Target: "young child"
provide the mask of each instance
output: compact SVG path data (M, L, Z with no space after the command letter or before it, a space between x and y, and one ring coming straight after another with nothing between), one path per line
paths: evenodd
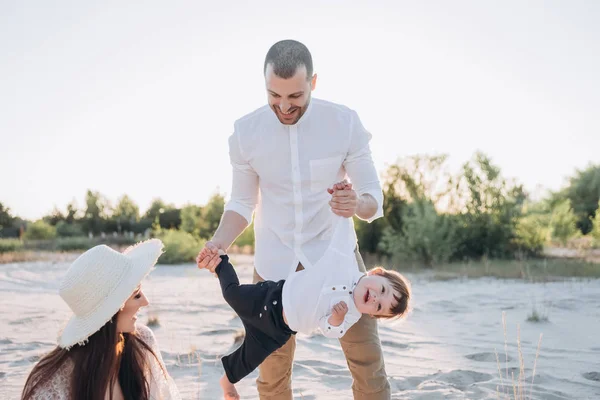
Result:
M377 318L392 318L405 316L411 295L410 283L400 273L378 267L364 273L359 271L354 251L355 241L351 226L345 218L335 216L337 222L329 248L321 259L311 267L291 274L288 279L277 282L269 281L241 285L227 255L221 251L221 262L210 270L218 275L224 298L242 320L246 334L243 344L232 353L222 358L225 374L220 381L226 399L240 399L234 384L253 371L273 352L284 345L290 337L298 332L309 334L317 328L327 337L340 338L364 314ZM209 255L204 250L198 255L198 261Z

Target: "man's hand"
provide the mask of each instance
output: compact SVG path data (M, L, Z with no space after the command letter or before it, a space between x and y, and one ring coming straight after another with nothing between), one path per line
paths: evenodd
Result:
M199 269L207 269L211 272L214 272L216 268L219 264L221 260L220 257L221 254L225 254L214 242L208 241L203 249L199 253L196 259L197 265Z
M347 218L353 217L356 213L358 208L358 197L356 192L352 188L352 184L345 180L334 184L332 188L328 188L328 193L332 195L332 199L329 203L334 214Z
M341 301L342 302L336 303L332 309L332 315L328 318L328 323L333 326L337 326L341 325L344 320L344 318L348 311L348 308L345 302Z

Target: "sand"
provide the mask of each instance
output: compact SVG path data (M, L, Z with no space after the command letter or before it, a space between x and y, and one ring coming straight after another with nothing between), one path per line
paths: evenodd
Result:
M519 375L519 356L517 344L517 326L519 324L525 371L525 398L542 399L600 399L600 280L571 280L547 283L529 283L522 281L485 278L473 280L458 279L437 281L424 274L407 276L412 280L415 300L413 313L405 321L380 323L380 332L393 399L496 399L513 390L511 374ZM223 371L218 357L231 351L236 333L240 331L241 323L222 298L216 277L189 264L176 266L159 266L143 284L152 305L140 313L140 323L146 323L149 316L157 316L160 326L153 327L169 372L175 380L184 399L220 399L218 380ZM18 399L26 377L38 358L56 345L56 334L69 315L67 307L57 295L58 282L70 264L64 260L56 262L32 262L0 265L0 399ZM351 399L351 378L338 342L316 334L299 335L294 370L294 396L299 399ZM233 256L241 280L248 283L252 277L252 256ZM254 373L237 384L243 399L258 399ZM549 321L539 323L528 322L527 318L534 307ZM533 385L530 385L538 340L542 332L543 336ZM507 348L506 353L502 317L504 311L506 319ZM496 360L496 350L500 359L501 379Z

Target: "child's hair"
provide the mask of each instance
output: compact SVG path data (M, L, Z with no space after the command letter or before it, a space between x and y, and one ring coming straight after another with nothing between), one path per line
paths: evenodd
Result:
M384 277L389 281L394 291L393 297L396 301L395 305L391 307L391 315L383 315L373 316L376 318L385 318L383 319L400 318L405 317L409 311L409 304L411 296L411 285L408 279L407 279L399 272L392 270L388 270L382 267L376 267L369 271L370 273Z

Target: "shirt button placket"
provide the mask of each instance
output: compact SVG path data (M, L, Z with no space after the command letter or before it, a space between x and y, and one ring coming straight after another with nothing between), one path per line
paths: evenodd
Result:
M301 244L301 234L303 225L302 214L301 180L299 164L298 141L298 134L296 125L289 126L290 138L291 166L292 174L292 183L294 204L295 216L294 241L294 247L296 254L300 254Z

